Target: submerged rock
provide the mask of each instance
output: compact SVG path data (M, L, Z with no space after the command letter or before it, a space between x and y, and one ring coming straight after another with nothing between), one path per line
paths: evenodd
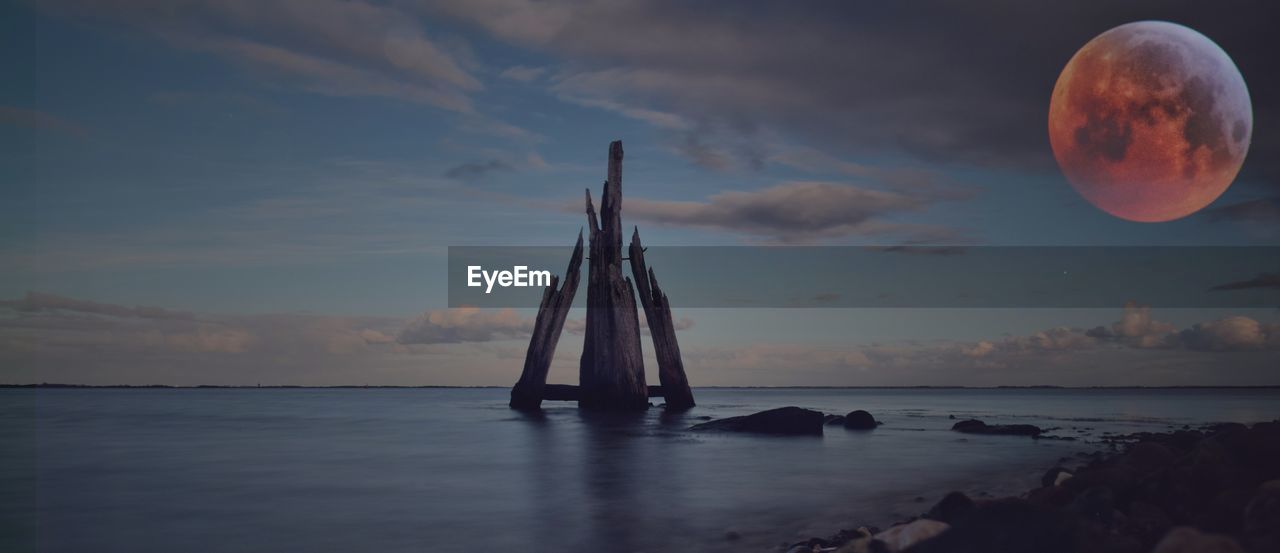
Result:
M846 417L839 415L825 415L824 420L824 424L830 426L839 425L843 425Z
M693 426L690 430L738 432L789 435L819 435L823 433L824 416L821 412L795 407L783 407L748 415L715 420Z
M857 430L868 430L875 429L878 423L870 413L864 410L856 410L845 415L843 423L845 428Z
M952 430L964 433L994 435L1010 435L1039 436L1043 430L1038 427L1028 424L996 425L989 425L980 420L974 419L969 419L958 422L953 425Z

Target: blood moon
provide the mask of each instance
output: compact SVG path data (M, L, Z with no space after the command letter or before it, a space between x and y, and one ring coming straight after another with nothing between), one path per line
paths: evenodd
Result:
M1056 82L1049 108L1049 136L1056 160L1072 186L1093 205L1117 217L1138 222L1162 222L1181 218L1200 210L1221 195L1235 179L1248 149L1252 132L1252 110L1245 82L1231 59L1218 45L1194 30L1169 22L1143 21L1118 26L1092 39L1071 58Z

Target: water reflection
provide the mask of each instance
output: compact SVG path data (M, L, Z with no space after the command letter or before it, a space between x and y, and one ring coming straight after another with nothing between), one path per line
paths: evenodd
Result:
M642 432L647 413L606 413L580 410L579 415L584 431L583 464L585 475L589 525L587 550L628 552L640 550L643 536L638 533L637 514L648 512L639 493L639 489L651 475L643 463L644 459L635 448L636 436Z

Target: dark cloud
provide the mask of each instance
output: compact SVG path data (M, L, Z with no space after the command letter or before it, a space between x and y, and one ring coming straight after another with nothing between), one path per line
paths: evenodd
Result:
M1211 221L1220 222L1232 222L1262 224L1280 224L1280 196L1261 198L1207 209L1203 211L1203 215Z
M1262 273L1251 279L1226 283L1212 287L1211 290L1236 290L1265 288L1280 289L1280 273Z
M491 173L501 171L510 171L514 169L508 164L500 160L495 159L481 162L469 162L458 165L449 169L443 173L444 177L468 182L480 179Z
M880 190L827 182L790 182L761 190L748 192L728 191L712 195L706 202L627 199L627 213L631 218L667 225L713 229L734 232L765 240L786 243L804 243L851 236L918 235L938 230L886 222L883 218L899 213L923 210L940 200L927 194Z
M752 2L735 3L732 17L726 17L723 5L712 3L495 0L434 0L420 3L426 13L468 21L505 41L558 54L568 61L553 78L553 91L566 99L652 122L679 137L674 143L696 159L716 164L740 148L714 146L720 135L767 137L760 129L777 130L839 153L904 152L918 159L1032 169L1053 167L1046 132L1047 105L1059 72L1079 47L1109 28L1135 20L1162 19L1190 25L1219 43L1239 66L1250 88L1257 123L1245 176L1278 180L1280 168L1280 75L1273 67L1280 40L1272 30L1280 5L1239 1L1210 4L1188 0L1090 4L999 1L979 3L945 0L922 3L833 2L820 5Z
M390 5L336 0L122 0L103 2L84 0L51 0L38 3L40 8L52 14L104 20L150 33L176 46L212 54L315 93L337 96L368 96L393 98L465 113L473 111L470 94L483 88L460 55L430 39L408 13Z

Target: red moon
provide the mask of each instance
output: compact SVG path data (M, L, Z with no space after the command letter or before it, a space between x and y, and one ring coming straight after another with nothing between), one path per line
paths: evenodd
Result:
M1049 136L1055 159L1072 186L1091 204L1117 217L1137 222L1164 222L1185 217L1207 206L1225 191L1239 172L1250 142L1253 121L1251 104L1243 77L1226 53L1207 37L1187 27L1167 22L1146 21L1126 24L1104 32L1083 46L1063 69L1054 88L1049 109Z

